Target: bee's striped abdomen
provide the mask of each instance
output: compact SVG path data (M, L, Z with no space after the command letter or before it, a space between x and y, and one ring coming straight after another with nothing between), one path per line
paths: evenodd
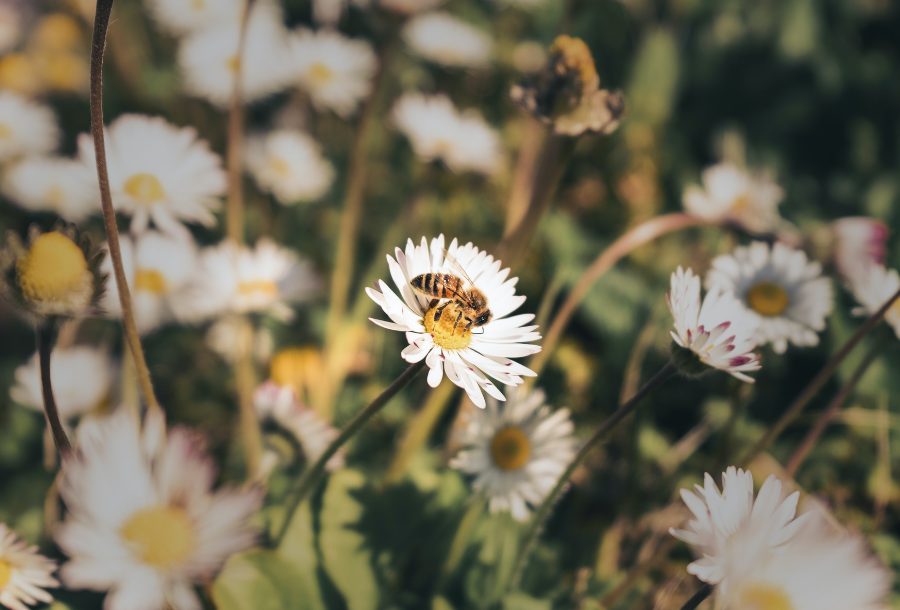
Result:
M460 291L461 284L461 280L452 274L444 273L427 273L416 276L410 281L410 285L416 290L424 294L441 299L447 299L455 297Z

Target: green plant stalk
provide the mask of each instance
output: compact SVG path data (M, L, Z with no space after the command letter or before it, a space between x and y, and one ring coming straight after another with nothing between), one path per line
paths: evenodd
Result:
M678 371L674 362L670 361L626 402L599 426L591 437L582 447L558 480L555 486L540 505L533 518L520 549L519 556L512 573L507 591L511 592L517 590L531 553L536 545L537 540L554 506L566 488L570 479L576 470L586 459L591 452L615 427L622 419L633 411L647 395Z
M326 464L343 445L352 437L425 367L425 359L413 364L374 400L362 410L341 430L339 434L329 445L315 463L308 468L300 478L290 496L285 513L284 519L276 539L276 545L280 544L289 527L292 516L303 501L313 490L325 471Z
M253 393L256 381L253 361L246 343L241 341L242 345L237 354L234 367L236 390L238 400L240 425L242 433L244 456L248 480L254 480L259 475L263 449L262 435L253 404ZM249 320L242 320L247 326L248 334L253 335Z
M42 394L45 412L54 443L59 450L63 463L72 455L72 447L61 422L59 413L53 393L51 381L51 354L55 332L55 322L50 321L37 328L37 336Z

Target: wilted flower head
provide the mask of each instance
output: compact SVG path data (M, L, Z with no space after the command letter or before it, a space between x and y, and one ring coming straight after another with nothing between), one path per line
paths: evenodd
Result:
M281 129L253 137L248 140L246 148L246 163L260 188L271 193L281 203L287 205L305 201L313 201L322 197L330 188L334 178L334 169L331 163L322 156L321 146L308 134L298 130Z
M703 187L692 185L685 189L683 196L684 207L687 212L713 222L734 222L755 233L764 233L772 231L781 221L778 211L778 205L784 197L784 191L765 173L753 174L730 163L722 163L705 169L702 175Z
M60 157L35 156L26 158L10 166L3 175L2 192L12 201L23 208L34 211L49 211L57 213L60 217L69 222L78 222L84 220L87 216L100 211L100 197L96 172L77 160Z
M0 163L22 155L39 155L51 152L57 147L60 134L53 111L47 106L30 100L16 93L8 91L0 91Z
M53 597L43 589L59 587L59 584L52 574L56 571L56 562L37 553L38 548L34 546L28 547L26 542L4 524L0 524L0 604L12 610L28 610L28 605L35 605L41 603L52 603Z
M836 267L846 281L850 281L858 272L863 272L872 264L884 264L886 252L885 243L889 234L889 228L882 222L872 218L860 216L841 218L832 222L831 226L834 240L833 257Z
M488 64L492 50L492 38L485 32L445 12L432 12L419 15L411 19L403 29L403 37L413 51L424 58L442 65L456 67L480 67Z
M880 309L900 288L900 274L894 269L888 269L881 265L873 264L856 272L851 278L849 282L850 289L860 306L853 309L853 315L870 316ZM898 338L900 338L900 299L889 308L884 317L885 321L892 326Z

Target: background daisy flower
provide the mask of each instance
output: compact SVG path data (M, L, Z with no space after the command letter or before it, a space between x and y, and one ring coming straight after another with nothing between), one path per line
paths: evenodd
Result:
M414 52L424 58L444 66L463 67L479 67L487 65L490 59L493 45L491 35L445 12L432 12L418 15L412 18L403 29L403 38Z
M831 223L834 240L833 256L835 265L845 280L850 281L857 272L864 272L871 264L883 264L886 256L886 244L889 234L889 229L884 223L876 219L862 216L840 218Z
M304 201L311 201L321 198L332 185L335 173L332 164L323 157L321 147L311 136L299 130L279 129L249 139L246 148L246 164L260 188L271 193L281 203L286 205Z
M26 158L9 167L4 174L2 184L2 193L22 208L33 211L49 211L57 214L66 221L76 223L100 211L100 197L96 171L89 168L78 160L60 157L35 156Z
M12 610L28 610L28 605L53 602L53 597L43 589L59 587L59 582L52 576L56 569L56 562L37 553L37 546L29 546L4 524L0 524L0 604Z
M179 36L207 28L214 28L223 23L236 23L241 17L244 3L240 0L202 0L198 1L178 0L147 0L145 3L152 18L164 29L171 34Z
M760 233L772 231L781 221L777 206L784 197L784 191L765 174L755 175L730 163L722 163L706 168L702 175L703 187L692 185L685 189L683 196L684 209L688 212L714 222L733 221L743 226L749 231Z
M39 155L51 152L57 148L60 134L53 111L47 106L30 100L18 94L8 91L0 91L0 162L5 162L19 155Z
M851 292L860 305L852 310L853 315L864 316L871 315L880 309L888 299L892 297L900 288L900 275L896 270L873 264L853 275L849 283ZM896 334L900 339L900 299L885 313L884 320L892 326Z

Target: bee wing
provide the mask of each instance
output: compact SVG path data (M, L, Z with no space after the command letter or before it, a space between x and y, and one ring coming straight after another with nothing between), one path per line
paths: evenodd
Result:
M465 289L469 289L474 287L474 282L468 275L463 267L456 258L451 255L446 249L442 249L446 261L446 265L456 274L464 280L465 284Z

